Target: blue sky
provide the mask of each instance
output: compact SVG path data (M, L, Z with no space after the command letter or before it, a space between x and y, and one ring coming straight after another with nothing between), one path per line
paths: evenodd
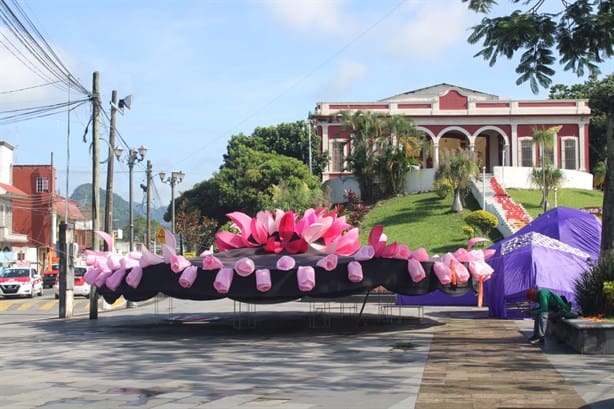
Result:
M515 61L500 60L494 67L473 56L480 46L467 44L468 29L483 17L468 10L460 0L222 0L142 1L22 0L18 3L73 75L89 90L92 86L92 72L99 71L102 105L108 114L112 90L117 90L120 98L133 95L132 109L117 117L117 130L130 147L147 146L154 174L153 206L166 206L170 201L170 186L160 183L158 172L184 171L186 178L176 189L177 194L212 176L221 164L229 136L241 133L248 135L257 127L304 120L319 101L372 101L443 82L515 99L547 99L547 91L534 95L527 84L516 86ZM48 164L52 158L58 173L59 193L66 194L66 173L70 194L79 184L91 182L90 131L82 141L91 110L85 106L71 112L70 133L66 114L19 122L0 122L0 139L15 146L14 159L15 164ZM44 83L2 46L0 46L0 111L65 102L69 94L48 85L21 92L6 92ZM115 164L114 192L128 199L128 170L126 164ZM135 202L143 200L139 185L145 182L145 161L134 167ZM552 83L576 84L586 80L558 69ZM101 138L108 138L108 122L102 115ZM102 186L106 179L106 165L100 165ZM7 34L6 27L0 26L0 34ZM70 97L83 98L75 93Z

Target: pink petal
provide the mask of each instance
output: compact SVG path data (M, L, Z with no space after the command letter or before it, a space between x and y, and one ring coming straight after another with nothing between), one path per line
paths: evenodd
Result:
M239 276L246 277L250 275L254 271L255 267L254 261L247 257L242 257L236 261L234 265L234 269Z
M107 245L107 249L110 251L114 251L114 241L113 236L106 232L102 231L95 231L96 234L103 238Z
M255 272L256 280L256 284L258 291L263 292L269 291L272 286L271 284L270 269L257 269Z
M294 258L290 256L284 255L278 259L276 265L277 269L284 271L286 271L290 270L294 268L296 264L296 262Z
M164 258L160 256L153 253L142 244L141 251L141 257L139 263L142 268L152 265L160 264L164 262Z
M416 250L412 252L411 251L410 257L418 261L425 262L425 261L429 261L430 257L429 258L428 254L425 249L421 247Z
M373 246L369 245L365 245L360 248L353 256L354 260L361 261L365 261L369 260L373 258L375 253L374 252Z
M171 257L170 267L173 272L178 273L182 271L191 265L191 262L181 255L176 255Z
M162 256L163 258L165 263L170 264L171 262L172 257L176 255L176 249L175 247L171 247L166 244L161 245L162 251Z
M187 267L182 273L179 279L179 284L184 288L190 288L193 284L196 279L197 275L197 270L199 269L195 266L191 265L191 266Z
M303 292L311 291L315 286L315 270L310 266L299 266L297 272L297 278L299 290Z
M214 283L214 287L218 293L224 294L228 293L232 282L234 272L232 268L225 267L220 269L216 275Z
M467 247L468 250L471 250L474 245L480 242L490 241L488 238L476 237L475 238L471 238L468 242Z
M330 254L318 260L316 264L317 266L322 268L327 271L331 271L335 269L337 266L338 260L338 256L335 254Z
M126 272L125 268L120 268L117 270L108 277L105 282L106 287L112 291L116 291L124 277L126 273Z
M223 263L215 256L211 254L206 256L205 256L202 261L202 266L203 270L215 270L223 268Z
M422 280L426 277L425 271L420 261L413 259L408 259L408 271L411 278L413 282L418 282Z
M348 280L354 283L362 282L363 280L363 274L362 265L357 261L351 261L348 265Z
M225 251L229 250L243 247L243 241L241 237L234 233L226 231L220 231L216 233L215 240L215 244L217 248L221 251Z
M140 283L141 279L142 279L143 271L142 267L140 265L138 266L132 268L132 269L127 275L125 279L126 283L131 287L136 289Z

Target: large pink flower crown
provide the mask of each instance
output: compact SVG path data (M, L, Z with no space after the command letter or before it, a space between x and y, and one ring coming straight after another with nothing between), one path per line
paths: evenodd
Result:
M305 253L310 247L323 253L349 256L353 254L360 248L359 235L359 229L352 226L346 222L346 218L324 208L316 209L310 208L299 218L300 214L289 211L276 210L275 212L268 211L259 211L255 217L251 217L241 212L233 212L226 215L236 225L241 233L237 234L227 231L221 231L216 234L215 243L220 251L242 248L249 248L262 247L267 253L278 253L285 252L290 254Z

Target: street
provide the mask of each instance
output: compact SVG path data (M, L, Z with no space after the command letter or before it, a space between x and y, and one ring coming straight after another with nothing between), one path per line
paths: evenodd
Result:
M13 323L46 318L59 318L59 300L55 299L52 288L46 288L42 297L26 298L0 298L0 324ZM89 314L89 299L82 297L75 297L73 304L73 315L77 316Z

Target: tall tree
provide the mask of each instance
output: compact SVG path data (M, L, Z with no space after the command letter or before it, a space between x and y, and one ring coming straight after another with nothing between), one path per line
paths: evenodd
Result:
M376 198L380 192L387 196L401 193L407 173L411 171L411 165L419 162L420 144L413 122L402 116L396 115L389 117L377 115L371 112L363 111L349 112L344 110L341 114L344 122L344 129L351 131L350 143L351 151L346 159L349 169L359 182L363 198L368 199ZM379 182L377 187L376 191L376 182Z
M320 152L319 148L321 143L321 138L313 129L309 129L307 121L297 121L292 123L283 123L276 126L262 127L257 127L251 135L247 136L243 134L236 135L232 137L228 144L228 152L231 153L236 146L246 146L261 152L274 152L278 154L298 159L308 166L309 162L309 152L311 148L312 166L312 173L320 177L328 161L328 157L327 152Z
M476 55L488 60L491 66L495 64L499 55L510 58L520 51L522 54L516 70L520 75L515 83L519 84L529 81L533 92L537 92L540 86L546 88L552 83L551 78L555 72L553 68L556 62L553 51L558 52L563 69L583 76L586 70L594 74L599 73L598 65L611 58L614 54L614 0L581 0L561 2L561 11L557 13L540 11L545 0L509 0L515 4L520 4L525 7L525 11L516 10L511 15L493 18L483 18L480 24L474 26L468 40L472 45L481 41L483 48ZM614 249L614 133L614 95L608 92L608 84L603 84L595 91L603 105L603 112L607 112L607 168L604 186L603 218L601 247L602 257ZM489 13L497 0L461 0L473 10L482 13Z
M591 171L595 174L596 170L599 172L604 163L607 154L606 147L607 142L606 138L607 118L606 113L600 110L601 104L593 96L593 90L603 82L614 76L614 74L612 74L600 81L597 75L591 75L588 80L583 83L569 86L565 84L556 84L551 87L549 93L549 98L554 99L588 99L591 110L591 115L589 127L589 162ZM610 91L614 94L614 88Z

